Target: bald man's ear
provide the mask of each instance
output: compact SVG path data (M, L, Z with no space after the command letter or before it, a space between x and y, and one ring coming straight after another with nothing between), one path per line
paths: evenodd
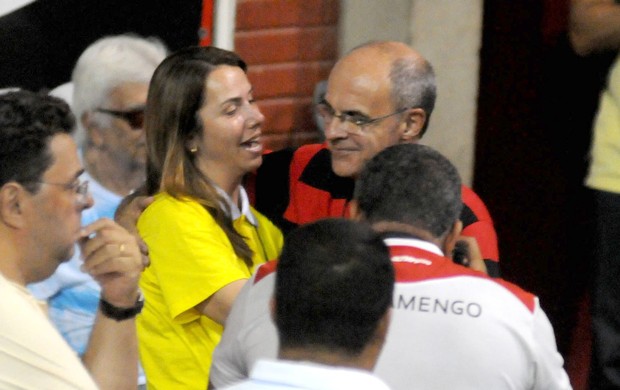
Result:
M404 120L402 123L403 129L401 135L401 142L412 142L416 141L421 138L423 128L426 122L427 118L426 112L421 108L412 108L407 110L404 114Z
M5 224L13 228L23 228L26 222L24 216L24 208L26 200L26 191L20 184L13 182L9 182L0 189L0 217Z

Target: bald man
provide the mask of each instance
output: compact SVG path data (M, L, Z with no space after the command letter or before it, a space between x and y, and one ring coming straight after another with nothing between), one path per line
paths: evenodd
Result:
M326 217L348 216L355 179L367 161L388 146L404 143L417 143L427 130L436 99L435 77L431 64L415 50L401 42L384 41L367 43L354 49L337 62L329 76L325 97L317 106L317 111L324 123L326 143L306 145L296 149L286 149L266 155L255 179L255 204L257 209L271 219L286 233L298 225ZM499 276L497 237L490 214L482 201L470 188L462 186L464 208L460 217L464 226L463 235L476 238L489 276Z

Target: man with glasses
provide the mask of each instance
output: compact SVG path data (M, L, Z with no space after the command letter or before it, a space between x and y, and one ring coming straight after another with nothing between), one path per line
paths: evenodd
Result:
M0 341L0 388L41 389L128 389L136 387L138 354L134 318L141 310L143 303L138 288L138 279L145 265L136 238L111 220L102 219L87 225L81 224L81 212L92 206L93 200L88 191L88 182L81 179L83 171L75 143L70 135L74 122L68 106L60 99L27 91L17 91L0 95L0 215ZM25 285L49 277L60 264L70 259L74 252L78 241L83 256L79 267L97 281L101 291L94 327L81 364L79 359L50 323L42 304L29 293Z
M287 149L266 155L256 177L255 194L256 208L281 227L285 232L296 226L329 216L348 216L348 202L352 198L354 181L366 162L383 149L394 144L418 142L427 129L436 98L435 77L431 65L418 53L401 42L370 42L354 49L337 62L329 75L326 93L317 109L324 126L326 144L306 145L296 149ZM497 239L492 220L486 206L472 190L464 186L462 192L465 205L461 218L464 225L463 235L475 238L481 250L489 276L499 276Z
M81 178L89 181L95 205L83 214L82 224L87 224L103 217L112 219L121 200L145 180L146 149L143 122L149 82L155 69L168 53L160 41L127 34L102 38L90 45L80 56L73 70L72 77L73 90L72 107L78 122L75 138L79 146L85 171ZM80 354L84 354L94 321L99 299L99 286L89 275L80 271L79 250L70 262L63 264L53 276L45 281L29 287L38 298L47 300L50 307L50 317L72 347ZM141 374L141 383L145 382Z

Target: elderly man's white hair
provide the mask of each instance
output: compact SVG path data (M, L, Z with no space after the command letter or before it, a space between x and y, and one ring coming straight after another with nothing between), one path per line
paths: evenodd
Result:
M73 96L73 82L67 82L56 87L52 89L49 93L49 95L60 98L67 102L71 108L73 106L72 102Z
M110 91L121 84L131 82L149 83L154 71L159 64L167 55L165 44L155 37L145 38L132 34L124 34L114 36L106 36L94 42L82 53L77 62L72 73L73 93L71 105L76 118L77 125L75 137L78 145L85 146L86 136L81 120L84 113L102 107L108 97ZM101 122L110 118L100 117Z

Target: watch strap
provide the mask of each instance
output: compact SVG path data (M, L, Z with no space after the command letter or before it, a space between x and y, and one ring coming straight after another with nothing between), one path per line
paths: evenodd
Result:
M129 308L121 308L113 305L108 302L104 299L100 297L99 307L103 315L108 318L112 319L116 321L122 321L128 319L133 318L140 313L144 305L144 299L142 293L140 292L137 300L134 306Z

